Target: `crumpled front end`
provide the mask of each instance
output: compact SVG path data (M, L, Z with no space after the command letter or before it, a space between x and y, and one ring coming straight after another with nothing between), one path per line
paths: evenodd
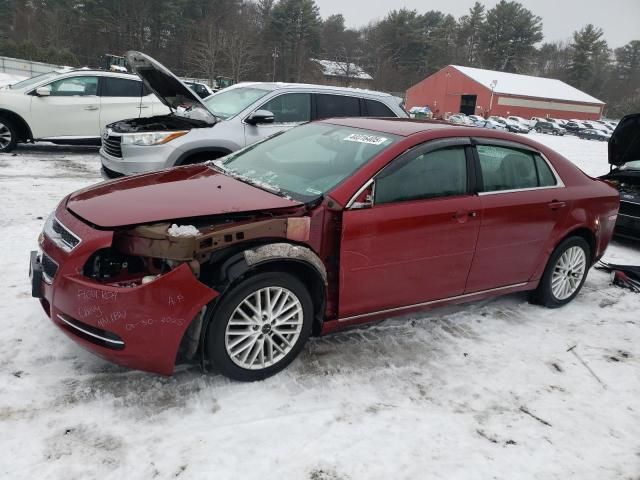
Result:
M218 293L200 282L188 264L179 262L167 264L157 260L123 256L112 252L114 232L94 229L70 213L62 202L55 213L55 230L48 226L40 239L41 252L32 263L32 270L40 270L43 274L33 277L33 291L54 323L82 347L107 360L131 368L167 375L172 374L179 348L187 330L208 303L217 297Z

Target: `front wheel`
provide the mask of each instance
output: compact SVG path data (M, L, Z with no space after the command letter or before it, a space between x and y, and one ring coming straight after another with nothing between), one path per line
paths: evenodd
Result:
M311 297L306 287L298 278L287 273L265 272L247 278L223 296L219 305L215 310L207 337L207 351L209 359L225 376L242 381L253 381L266 378L280 371L290 364L300 352L309 337L312 328L313 306Z
M17 143L17 130L13 123L9 120L4 118L0 118L0 153L5 153L9 152L14 149Z
M556 308L567 304L577 296L585 281L589 267L591 251L589 244L581 237L568 237L556 247L549 260L537 289L534 293L534 301L550 308Z

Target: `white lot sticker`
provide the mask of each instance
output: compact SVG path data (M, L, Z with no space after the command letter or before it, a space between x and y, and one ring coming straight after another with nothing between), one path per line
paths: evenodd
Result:
M351 134L342 140L369 144L376 145L380 145L385 142L388 138L370 135L360 134Z

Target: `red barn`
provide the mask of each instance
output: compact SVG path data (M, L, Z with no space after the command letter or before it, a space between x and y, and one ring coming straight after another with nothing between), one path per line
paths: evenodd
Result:
M473 68L449 65L408 89L405 102L407 109L416 106L428 106L438 118L446 113L458 113L482 115L519 116L528 119L532 117L549 117L567 119L593 120L601 117L605 103L559 80Z

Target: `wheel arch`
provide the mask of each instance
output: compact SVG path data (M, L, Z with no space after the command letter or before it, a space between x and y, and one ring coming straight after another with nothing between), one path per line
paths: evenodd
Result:
M211 323L220 299L228 291L244 280L259 273L268 272L286 272L298 278L309 290L313 303L313 314L312 335L318 335L321 331L324 319L327 297L327 274L324 265L316 253L307 246L288 242L266 241L254 244L239 245L226 252L221 252L223 256L208 264L202 266L201 276L203 281L215 285L214 288L221 294L206 308L212 308L212 314L206 315L200 333L199 345L201 364L205 365L205 344Z
M586 241L590 248L590 263L593 264L597 253L597 238L595 233L588 227L583 225L574 228L568 232L558 241L554 247L554 251L560 243L561 243L568 238L574 236L581 237Z
M33 135L29 126L22 116L8 109L0 108L0 118L5 118L10 120L15 123L20 130L20 138L17 140L25 141L33 139Z

